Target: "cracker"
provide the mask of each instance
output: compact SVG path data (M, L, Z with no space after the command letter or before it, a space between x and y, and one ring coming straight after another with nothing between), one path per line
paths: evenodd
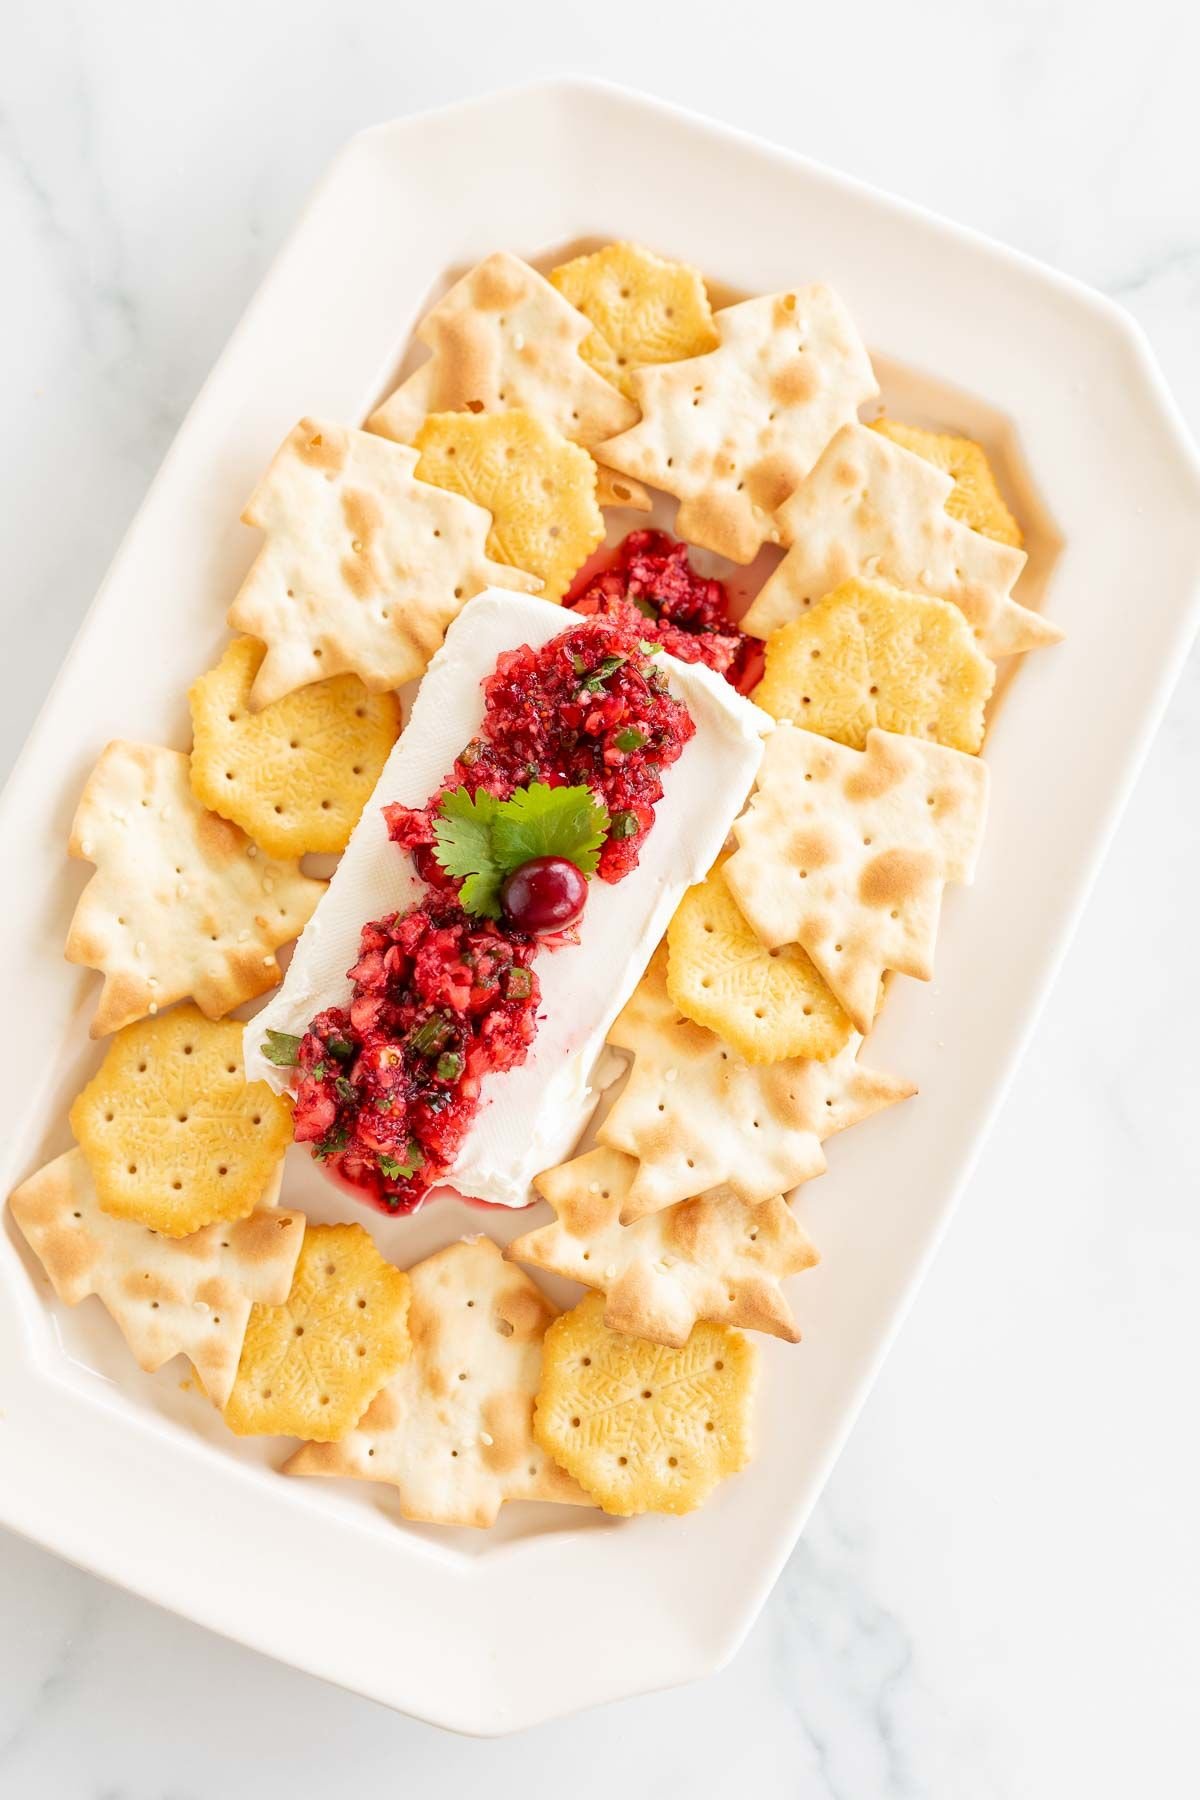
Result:
M954 485L946 500L946 510L975 530L1002 543L1019 548L1023 546L1023 532L1003 498L984 449L967 437L929 431L882 417L871 428L935 465L951 476Z
M604 537L605 525L596 497L596 465L586 451L528 413L512 410L497 414L444 413L428 416L413 440L420 454L417 478L459 493L491 513L492 523L486 546L489 557L539 577L542 598L560 602L573 576Z
M801 1337L780 1284L783 1278L813 1266L819 1258L786 1201L780 1195L753 1206L725 1189L717 1189L623 1226L619 1216L638 1167L634 1159L610 1148L598 1147L537 1177L535 1186L556 1210L556 1221L510 1243L506 1255L602 1291L606 1296L604 1319L608 1328L676 1347L684 1346L698 1318L765 1332L793 1343Z
M370 694L355 675L342 675L308 685L257 713L250 709L250 691L266 650L253 638L238 638L229 645L217 666L193 684L189 694L194 736L191 764L191 787L201 804L237 824L273 857L298 857L308 853L339 854L344 848L401 728L400 706L394 694Z
M184 1238L168 1238L102 1211L86 1158L77 1147L60 1156L23 1182L10 1197L9 1206L28 1243L43 1265L60 1300L70 1307L95 1294L115 1321L141 1369L154 1372L179 1353L189 1357L208 1396L223 1408L232 1387L252 1302L276 1303L287 1295L304 1232L303 1213L262 1207L243 1220L207 1227Z
M752 927L769 947L798 942L808 953L860 1031L871 1028L882 974L888 969L929 980L944 885L972 880L986 817L988 768L977 758L933 743L872 729L861 752L783 724L768 738L751 807L732 828L739 847L724 867L727 885Z
M649 492L641 483L620 475L602 463L596 463L596 502L602 508L622 508L643 513L652 511L653 502Z
M715 349L719 341L703 279L697 270L685 264L667 261L636 244L618 241L553 269L549 280L596 327L580 346L581 356L631 399L637 400L631 374L637 367L696 357Z
M715 1032L750 1064L767 1064L795 1057L828 1060L845 1047L855 1029L806 953L796 944L768 950L747 922L726 886L722 865L717 864L704 881L688 890L669 924L667 985L670 998L683 1016Z
M280 1304L255 1306L250 1316L234 1386L224 1411L226 1422L238 1435L281 1434L327 1441L346 1435L410 1354L408 1276L381 1256L368 1232L359 1224L308 1225L290 1291Z
M496 1245L482 1236L453 1244L410 1269L412 1357L375 1399L356 1429L337 1445L305 1444L286 1465L287 1473L352 1477L389 1483L397 1489L404 1518L447 1525L490 1527L506 1500L549 1500L588 1505L587 1495L533 1442L531 1414L541 1374L543 1335L557 1310L524 1273L504 1263Z
M604 1321L605 1298L595 1293L555 1321L546 1334L543 1376L533 1421L536 1439L608 1513L624 1517L651 1511L679 1515L696 1509L720 1481L744 1468L751 1456L751 1411L756 1370L755 1348L740 1333L720 1324L697 1322L685 1346L675 1349L610 1330Z
M599 1142L636 1158L639 1164L620 1212L624 1224L717 1187L727 1187L748 1204L767 1200L825 1171L821 1141L915 1092L914 1084L872 1071L856 1062L854 1043L826 1062L794 1059L768 1065L752 1066L709 1030L681 1017L666 988L666 955L661 948L609 1033L609 1044L634 1053L629 1079L597 1133Z
M70 855L95 863L96 871L80 896L66 941L66 959L101 971L105 979L90 1032L97 1038L190 995L212 1019L276 986L282 975L273 951L300 934L327 885L301 874L295 861L271 861L234 824L204 809L193 793L187 755L160 747L118 741L108 744L89 777L76 812L68 846Z
M261 1203L291 1138L291 1107L263 1082L247 1083L243 1072L241 1023L207 1021L195 1006L183 1005L164 1016L127 1026L114 1037L99 1071L77 1097L70 1110L70 1126L88 1161L102 1210L114 1218L134 1221L169 1238L182 1238L214 1222L245 1218Z
M418 452L369 433L303 419L286 438L241 516L267 537L227 616L230 626L264 640L268 650L251 687L251 707L260 710L300 687L341 673L355 673L372 693L389 691L420 675L442 641L448 625L472 596L489 585L535 593L537 578L490 560L484 553L490 518L463 497L414 479Z
M850 579L776 631L765 642L765 673L752 699L776 719L791 722L860 750L871 727L927 739L967 753L978 753L983 741L985 708L995 681L995 667L980 649L962 612L946 600L903 592L882 582Z
M636 407L582 358L581 346L592 333L591 324L545 278L512 254L500 251L486 258L459 280L422 320L415 337L432 352L429 359L404 381L368 420L368 429L402 443L412 442L426 414L457 411L494 412L514 408L529 412L584 448L626 428L636 417Z
M864 425L848 424L834 437L800 489L781 508L777 519L781 541L792 546L739 623L746 632L765 638L849 578L880 579L919 594L938 596L961 608L983 651L992 659L1060 641L1061 629L1013 600L1010 593L1026 561L1024 552L977 533L945 511L954 482L941 469Z
M631 430L598 446L597 456L618 471L678 496L676 535L744 564L751 561L765 542L777 540L775 510L804 480L831 438L878 390L867 354L843 304L827 286L815 285L744 302L714 315L721 345L703 357L636 370L632 379L644 416Z

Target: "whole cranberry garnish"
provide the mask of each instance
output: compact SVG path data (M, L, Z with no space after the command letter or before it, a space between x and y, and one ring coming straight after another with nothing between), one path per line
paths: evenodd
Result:
M582 915L587 900L587 879L572 861L557 856L544 856L531 859L508 875L501 889L501 900L505 913L518 929L532 935L542 935L563 930L575 924Z

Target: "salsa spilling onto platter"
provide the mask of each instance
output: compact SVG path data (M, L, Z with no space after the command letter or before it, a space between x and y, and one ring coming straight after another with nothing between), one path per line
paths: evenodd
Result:
M587 580L568 602L578 613L615 618L685 663L703 663L738 687L755 643L731 620L727 592L722 581L700 575L691 565L688 546L661 531L646 529L629 533L605 567Z
M678 758L696 729L686 706L673 696L655 660L661 644L643 631L646 619L583 618L538 650L525 645L502 654L484 684L484 718L437 793L421 809L393 804L384 808L390 837L408 853L430 892L420 905L364 925L349 1004L317 1013L298 1045L293 1134L345 1181L389 1212L411 1211L450 1168L479 1105L483 1078L523 1063L537 1030L540 993L535 952L576 944L590 874L615 884L635 868L663 792L661 772Z

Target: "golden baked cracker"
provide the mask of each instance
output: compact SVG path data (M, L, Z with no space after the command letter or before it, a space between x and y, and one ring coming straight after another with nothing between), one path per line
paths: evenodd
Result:
M782 724L769 736L750 808L732 827L739 847L724 867L728 889L762 941L770 947L798 942L808 953L859 1030L871 1028L883 971L890 969L929 980L944 885L972 880L986 817L988 771L981 759L918 739L871 729L863 752Z
M946 502L946 511L978 532L1016 548L1023 547L1023 532L1004 500L983 447L966 437L925 430L883 417L873 423L872 428L940 468L955 482Z
M170 1238L102 1212L84 1152L74 1147L28 1178L10 1195L9 1206L28 1243L42 1263L59 1298L70 1307L95 1294L117 1324L141 1369L153 1372L180 1353L189 1357L208 1396L223 1408L232 1387L252 1302L277 1303L287 1295L304 1233L304 1214L262 1206L245 1219L211 1225L184 1238Z
M1024 552L975 532L945 510L954 483L944 471L866 426L851 422L833 437L802 486L782 505L777 516L779 541L791 547L739 623L749 633L765 638L849 578L880 579L916 593L941 597L962 609L983 651L992 659L1060 641L1061 629L1013 600L1010 593L1026 561Z
M242 515L244 522L262 529L267 537L228 614L229 625L264 641L268 649L250 690L252 708L266 707L296 689L345 672L356 674L371 692L386 692L419 675L442 642L447 626L471 597L488 585L535 593L537 578L492 561L485 555L489 516L459 495L415 479L417 451L365 432L303 419L285 439Z
M283 1434L326 1442L342 1437L353 1428L377 1394L407 1359L411 1350L408 1322L410 1278L383 1258L367 1231L359 1224L308 1225L290 1291L280 1305L255 1305L250 1317L234 1386L223 1413L227 1424L238 1435Z
M796 944L769 950L750 927L726 886L721 863L684 895L669 925L667 986L670 998L683 1016L715 1032L750 1064L767 1064L798 1056L823 1061L835 1056L848 1043L854 1028L806 953Z
M623 508L643 513L652 511L653 502L648 490L639 482L618 474L600 462L596 464L596 502L603 509Z
M412 1357L377 1396L355 1429L336 1445L307 1443L286 1463L286 1473L352 1477L389 1483L398 1489L400 1513L408 1519L451 1525L490 1527L505 1500L549 1500L588 1505L588 1497L532 1440L532 1405L541 1375L543 1334L557 1311L527 1276L504 1262L496 1245L482 1236L453 1244L410 1269Z
M762 1331L795 1343L801 1337L781 1286L782 1279L816 1264L818 1256L785 1199L779 1195L754 1206L725 1189L716 1189L623 1226L619 1216L638 1168L634 1159L602 1145L537 1177L534 1185L556 1211L555 1223L531 1231L509 1245L505 1255L577 1281L606 1294L604 1318L608 1328L676 1347L686 1343L697 1318Z
M554 1322L546 1334L542 1381L533 1419L536 1440L608 1513L625 1517L650 1511L680 1515L696 1509L721 1480L745 1467L751 1456L751 1413L756 1366L755 1348L739 1332L718 1324L697 1322L685 1346L675 1349L611 1330L606 1324L604 1296L592 1294Z
M746 1203L759 1203L822 1173L826 1166L821 1141L916 1091L914 1085L873 1071L856 1062L854 1042L824 1063L797 1058L768 1065L752 1066L709 1030L682 1017L666 989L666 953L660 948L636 990L609 1032L609 1043L634 1054L628 1081L597 1133L599 1142L636 1158L639 1164L620 1212L625 1224L716 1187L727 1187Z
M777 541L775 510L802 483L831 438L877 390L870 361L846 309L830 288L816 284L728 307L714 315L721 345L704 356L635 370L632 380L643 415L638 425L596 447L597 457L620 472L679 496L676 534L743 564L751 561L765 542Z
M586 449L634 421L637 408L585 361L579 350L592 331L591 324L542 276L508 251L492 254L461 278L421 321L415 337L431 351L430 358L409 376L367 421L369 430L402 443L412 442L426 414L457 411L494 412L515 408L529 412Z
M235 1021L210 1022L192 1005L183 1005L163 1016L129 1025L115 1035L99 1071L76 1098L69 1113L72 1130L88 1161L102 1210L114 1218L131 1220L171 1238L184 1238L211 1223L244 1218L260 1205L291 1138L291 1106L262 1082L246 1083L242 1055L243 1026Z
M400 705L394 694L370 694L355 675L341 675L304 687L257 713L250 709L250 691L265 653L264 646L252 637L231 641L216 667L194 682L189 695L194 737L191 764L191 787L202 805L241 826L270 856L298 858L306 853L338 854L343 850L401 729Z
M104 982L90 1034L97 1038L189 995L214 1019L277 985L281 976L274 949L298 936L327 886L300 873L296 861L272 861L234 824L204 809L192 792L188 756L162 747L118 741L108 744L89 777L76 812L68 847L70 855L93 862L97 869L78 901L64 950L68 960L102 971Z
M977 753L983 743L985 707L995 681L995 667L980 649L961 611L945 600L905 592L882 582L850 579L776 631L765 642L765 675L753 694L754 702L775 717L861 750L871 727L931 740L963 752Z
M719 341L702 275L691 266L663 259L634 243L618 242L554 268L548 279L596 327L580 346L582 357L632 400L638 399L631 378L634 368L700 356L716 348Z
M413 439L420 456L416 472L419 479L463 495L493 515L485 550L494 560L526 571L542 580L541 598L560 602L575 573L602 540L606 529L596 498L596 466L588 453L530 414L513 409L499 414L443 413L428 416Z

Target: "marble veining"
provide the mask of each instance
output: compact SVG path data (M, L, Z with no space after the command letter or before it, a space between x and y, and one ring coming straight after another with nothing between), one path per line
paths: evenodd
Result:
M1194 1280L1199 1242L1191 940L1200 875L1200 661L1190 662L1049 1007L945 1246L803 1539L740 1656L711 1680L489 1744L454 1739L290 1672L116 1591L9 1536L0 1537L0 1800L254 1800L392 1789L420 1795L485 1783L495 1797L756 1794L767 1800L1097 1800L1196 1793L1194 1620L1200 1597L1193 1529L1200 1489L1194 1429ZM0 773L6 772L123 530L196 390L325 161L362 124L565 67L628 80L770 136L1010 241L1105 289L1143 321L1192 429L1200 424L1200 161L1193 94L1200 19L1167 0L1146 0L1116 28L1082 0L994 7L979 0L812 10L694 1L687 14L614 0L601 9L533 0L517 15L475 0L440 15L368 0L352 10L304 0L152 8L136 0L9 7L0 62L0 389L3 393ZM1119 696L1105 695L1097 715L1119 718Z

